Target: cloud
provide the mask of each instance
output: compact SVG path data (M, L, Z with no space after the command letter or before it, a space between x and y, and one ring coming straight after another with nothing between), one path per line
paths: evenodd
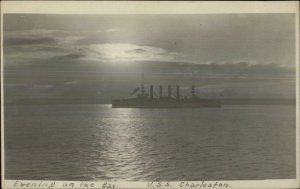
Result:
M113 28L109 28L111 29L107 29L103 31L99 31L102 32L121 32L125 30Z
M131 43L106 43L104 42L100 43L92 39L102 33L107 38L106 33L113 33L123 31L123 29L115 28L106 28L101 30L73 31L41 29L37 29L18 31L13 31L5 34L4 37L5 59L9 61L18 63L23 62L29 62L32 60L50 60L54 58L62 60L69 60L71 61L76 59L85 60L89 60L105 62L126 62L149 61L171 62L188 61L187 56L182 53L174 52L160 47L143 45L139 45ZM90 39L91 41L87 43L82 42Z
M107 62L125 62L148 61L152 61L173 62L186 61L186 55L182 54L183 53L171 52L162 48L151 46L142 46L134 44L122 43L105 43L103 44L95 44L89 45L89 49L88 53L86 57L90 59L106 61Z
M154 45L141 45L133 43L111 42L100 42L96 40L97 38L112 39L103 33L113 33L123 31L122 29L112 28L100 29L102 30L72 31L40 29L6 32L4 34L4 54L5 62L14 63L31 62L41 60L58 60L69 61L80 60L80 62L89 61L94 61L107 63L138 62L148 61L157 62L182 62L200 64L211 64L216 66L221 65L228 65L228 67L233 64L240 65L238 66L265 65L272 63L270 62L263 62L255 60L239 59L235 61L230 61L226 60L218 61L213 60L209 61L203 61L199 60L190 54L164 48ZM113 35L113 39L117 36Z
M65 85L72 85L80 83L77 81L67 81L69 82L64 82Z
M48 89L53 87L54 86L49 84L46 84L42 85L34 85L33 84L32 89L37 89L41 90Z
M43 44L51 44L55 43L55 40L52 38L48 37L32 38L24 38L18 37L20 38L9 38L4 40L5 45L6 44L13 45L26 45Z
M38 29L36 30L12 31L4 34L4 54L5 62L12 63L18 63L29 62L35 60L45 60L50 59L57 56L64 56L68 54L76 54L76 51L78 51L78 47L76 44L79 40L84 38L85 36L78 35L78 34L65 31L55 30L50 30Z
M55 59L60 60L75 60L80 58L84 56L80 54L68 54L66 55L58 56L54 57Z
M126 51L128 53L143 53L148 52L146 50L142 49L136 49L132 50Z

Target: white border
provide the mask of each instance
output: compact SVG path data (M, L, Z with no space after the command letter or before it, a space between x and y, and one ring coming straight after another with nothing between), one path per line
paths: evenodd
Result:
M300 188L299 177L299 104L299 54L299 2L295 1L262 1L258 2L242 1L230 2L218 1L208 2L201 1L196 2L168 1L153 2L147 1L100 1L14 1L1 1L1 22L3 24L3 14L8 13L18 13L61 14L212 14L235 13L295 13L296 21L295 27L296 29L296 39L295 43L296 47L296 105L296 142L296 179L267 180L235 181L204 181L209 183L220 182L228 183L233 188ZM4 180L4 134L1 132L1 148L1 159L2 167L1 172L2 188L19 188L13 184L17 181L9 180ZM1 24L1 111L1 131L3 130L4 121L3 110L3 63L3 32ZM147 188L148 182L107 182L115 185L115 188ZM75 183L74 189L80 187L80 181L73 182L69 181L54 181L56 183L53 188L62 188L64 183ZM169 182L173 188L180 188L180 181L176 182ZM95 183L96 188L101 188L102 184L106 182L88 182ZM21 181L25 183L41 183L41 181ZM184 181L186 182L202 184L202 181ZM42 181L49 184L53 181ZM169 187L153 187L156 188L171 188ZM23 188L33 188L24 186ZM209 187L200 187L204 189Z
M152 1L154 2L148 1L2 1L1 4L2 4L4 13L38 13L45 14L43 13L56 14L203 14L210 13L214 14L233 13L296 13L299 3L295 1L286 2L274 1L265 2L261 1L252 2L250 1L239 1L233 2L215 1L211 2L207 1Z

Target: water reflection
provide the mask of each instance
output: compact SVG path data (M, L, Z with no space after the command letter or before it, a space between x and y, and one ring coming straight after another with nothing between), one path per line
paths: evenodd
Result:
M62 180L110 180L146 181L158 179L165 180L199 180L220 179L224 180L235 179L274 179L295 178L295 106L231 107L216 109L151 109L113 109L108 105L56 105L51 106L20 106L16 112L14 108L6 108L7 115L5 119L5 135L6 149L6 179L26 179L30 180L39 179Z
M105 173L105 178L110 179L115 178L117 172L119 179L128 179L128 176L134 176L129 173L134 170L136 161L138 154L136 144L139 142L136 136L140 134L135 130L134 123L135 117L138 113L138 109L114 109L114 117L106 118L99 118L105 123L98 126L102 128L100 132L102 137L104 136L106 138L104 141L101 139L98 141L101 142L100 146L105 146L105 153L103 154L104 158L101 162L97 169ZM98 179L104 179L102 177Z

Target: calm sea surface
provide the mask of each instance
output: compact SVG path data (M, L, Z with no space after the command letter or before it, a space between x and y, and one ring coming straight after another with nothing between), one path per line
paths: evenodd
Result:
M147 181L156 179L163 180L205 180L258 179L276 179L295 178L296 174L295 165L295 106L225 106L221 108L181 109L112 109L110 105L34 105L30 106L5 106L5 179L93 180L108 180Z

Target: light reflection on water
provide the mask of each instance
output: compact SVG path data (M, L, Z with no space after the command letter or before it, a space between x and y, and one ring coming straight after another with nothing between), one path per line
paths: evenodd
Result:
M135 134L134 129L131 125L133 124L133 119L134 109L116 109L115 111L117 116L119 117L113 118L104 119L106 125L108 125L103 132L104 132L112 143L106 143L106 159L109 160L107 165L104 165L108 168L105 172L107 178L114 178L114 172L120 172L121 179L126 179L128 166L134 168L133 164L134 164L138 154L136 144L137 140L133 137ZM98 166L97 169L102 170L104 166Z
M9 106L5 108L5 127L6 179L40 179L63 180L127 180L131 181L142 180L183 180L272 179L295 178L295 106L227 106L220 108L180 109L112 109L110 105L53 105L49 106Z

